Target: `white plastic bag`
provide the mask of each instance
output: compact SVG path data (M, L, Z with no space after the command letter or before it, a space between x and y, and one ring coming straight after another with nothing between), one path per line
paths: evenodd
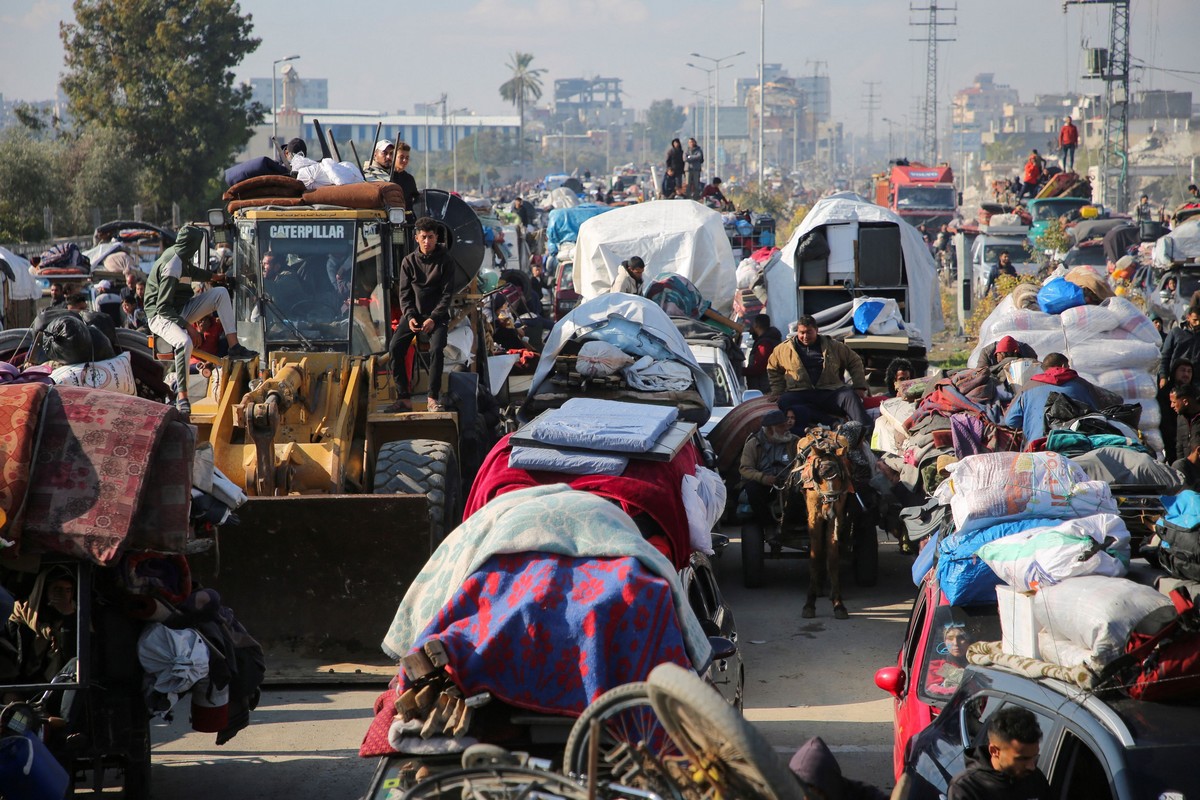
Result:
M54 370L50 376L57 384L78 387L92 388L116 392L136 397L137 391L129 352L124 352L119 355L107 360L62 366Z
M321 169L331 185L342 185L363 182L363 175L353 163L344 161L337 162L330 158L324 158L320 163Z
M682 479L682 497L689 524L689 538L692 549L710 555L714 554L711 534L724 510L728 492L719 474L702 466L697 466L696 475L685 475Z
M1155 590L1126 579L1093 575L1074 578L1040 589L1034 597L1034 618L1040 628L1048 632L1051 637L1090 651L1086 666L1094 671L1099 671L1123 653L1130 633L1147 615L1159 608L1171 605L1171 600Z
M936 489L935 496L943 503L951 506L956 529L961 534L990 527L1001 522L1035 518L1068 519L1102 513L1117 514L1117 507L1107 483L1089 480L1083 470L1061 454L1051 452L1037 453L1002 452L969 456L952 466L950 476Z
M1020 591L1034 591L1042 587L1056 584L1069 578L1093 574L1120 578L1126 574L1130 551L1130 534L1123 520L1116 514L1099 514L1074 520L1068 520L1054 527L1035 528L1010 535L983 545L976 553L1003 581ZM1110 539L1111 543L1103 549L1097 548Z
M601 378L610 376L622 369L633 364L635 359L610 343L599 341L588 341L581 346L577 359L577 370L581 376L591 378Z

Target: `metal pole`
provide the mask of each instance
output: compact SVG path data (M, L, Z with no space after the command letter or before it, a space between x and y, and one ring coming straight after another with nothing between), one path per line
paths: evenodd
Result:
M744 54L744 50L730 55L718 58L714 58L693 52L689 54L693 57L702 58L713 62L716 81L715 99L714 142L714 155L715 159L714 170L718 170L721 166L721 156L719 130L720 108L720 92L719 77L721 62L732 59Z
M764 155L764 117L765 97L764 93L765 77L765 0L760 0L760 39L759 90L758 149L758 177L759 191L762 192L764 171L763 159Z
M426 188L430 188L430 138L429 115L429 103L426 103L425 118L425 133L426 137L425 146L425 182Z

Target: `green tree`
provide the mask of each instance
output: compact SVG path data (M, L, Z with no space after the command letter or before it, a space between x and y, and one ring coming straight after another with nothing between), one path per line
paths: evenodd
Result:
M525 147L524 138L524 122L525 104L530 101L535 102L541 98L543 91L541 77L547 70L540 68L530 68L534 55L517 51L510 56L509 67L512 77L499 87L499 93L504 100L513 104L517 107L519 118L519 152L521 160L524 160Z
M684 109L675 105L671 99L652 101L646 113L646 120L647 134L650 140L650 148L652 152L665 152L667 143L676 136L685 119Z
M13 241L38 241L47 238L43 224L43 210L48 207L57 219L66 206L64 199L63 171L58 167L66 149L65 145L56 141L36 139L27 128L12 126L0 133L0 240Z
M145 167L142 184L149 195L143 199L167 205L177 201L189 215L197 212L213 198L220 169L230 163L252 135L252 127L262 121L262 109L251 102L249 86L235 86L233 68L261 42L251 36L251 16L242 14L235 0L74 0L75 23L61 23L60 32L66 51L66 71L62 83L75 120L82 127L112 128Z
M122 139L119 132L111 128L94 128L86 131L69 147L61 163L70 180L63 180L67 187L66 219L73 230L82 233L94 229L93 209L99 209L105 217L119 206L129 210L132 217L132 207L144 194L140 186L145 172L136 156Z

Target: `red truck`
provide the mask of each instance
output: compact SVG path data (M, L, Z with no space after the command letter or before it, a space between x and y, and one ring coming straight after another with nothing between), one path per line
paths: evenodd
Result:
M944 224L948 223L957 215L958 195L954 185L952 170L948 165L930 166L901 159L890 161L887 172L874 175L875 203L891 209L915 227L923 223L932 236Z

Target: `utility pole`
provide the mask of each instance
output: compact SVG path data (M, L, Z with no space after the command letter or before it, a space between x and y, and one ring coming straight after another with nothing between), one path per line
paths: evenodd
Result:
M928 16L926 21L910 21L910 26L927 28L924 38L910 38L914 42L927 42L927 61L926 86L923 123L924 132L924 154L930 165L936 164L938 156L937 101L937 43L942 42L956 41L952 38L939 38L938 32L939 26L956 26L956 18L947 22L939 21L938 16L939 11L957 12L957 6L938 5L937 0L929 0L928 6L915 6L910 4L910 12L927 12Z
M1122 210L1129 208L1128 163L1129 159L1128 134L1130 7L1129 0L1064 0L1063 9L1065 14L1069 5L1111 4L1109 46L1107 57L1098 59L1097 70L1092 70L1084 77L1103 80L1106 84L1104 146L1101 154L1100 179L1102 190L1101 203Z
M814 161L817 155L816 143L819 137L817 127L818 119L825 112L830 110L827 106L828 99L820 80L822 67L827 68L828 62L824 60L814 60L808 59L805 66L812 65L813 70L812 77L812 97L808 105L808 132L812 139Z
M862 81L868 88L866 95L863 99L864 103L863 107L867 112L867 144L868 154L873 145L873 130L874 112L880 108L880 99L875 90L878 85L880 85L880 81Z

